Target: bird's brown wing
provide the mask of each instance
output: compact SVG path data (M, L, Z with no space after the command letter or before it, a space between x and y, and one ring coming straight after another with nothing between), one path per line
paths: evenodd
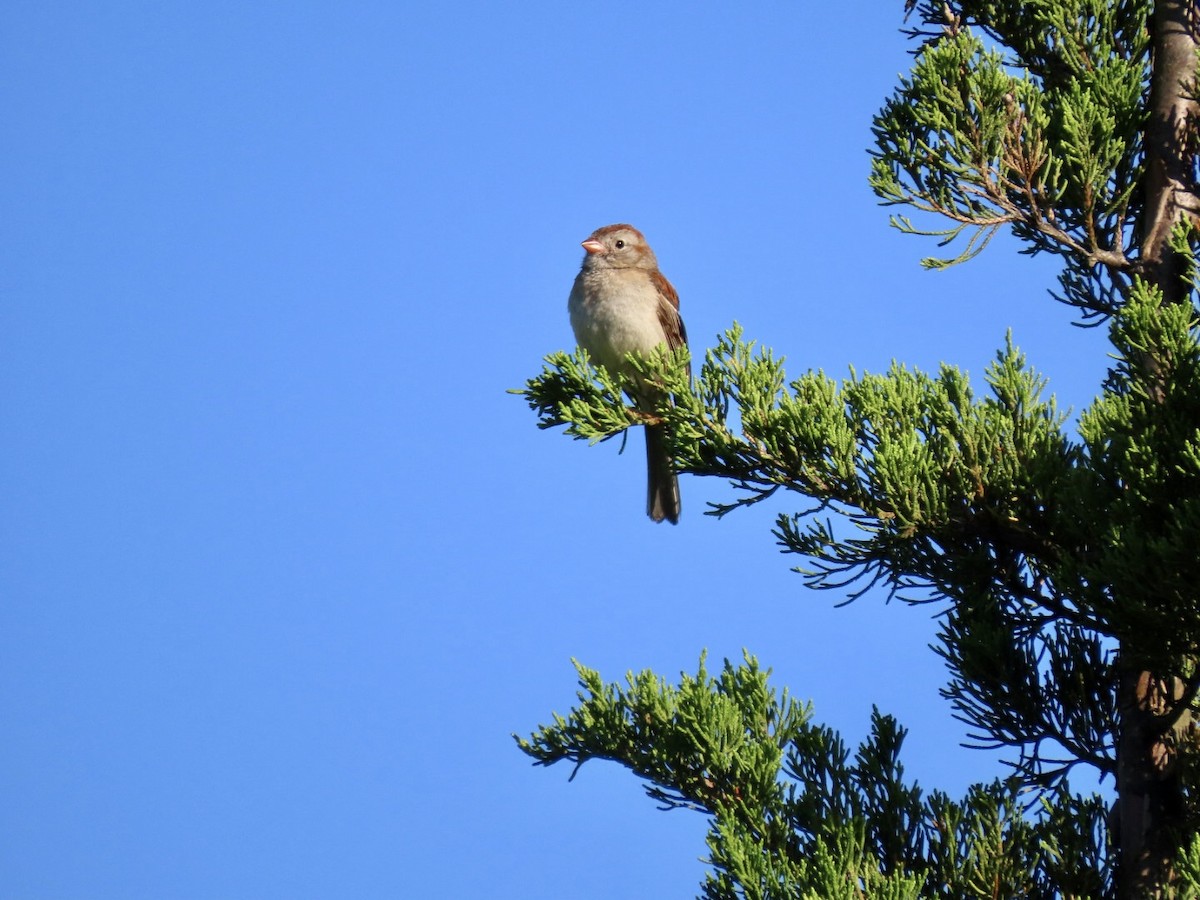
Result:
M687 344L686 330L679 312L679 300L678 295L671 283L657 269L650 274L658 296L658 318L666 338L667 348L675 350Z

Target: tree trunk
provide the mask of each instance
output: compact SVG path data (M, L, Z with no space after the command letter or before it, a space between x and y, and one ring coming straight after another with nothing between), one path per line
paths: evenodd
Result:
M1155 4L1153 23L1154 36L1150 100L1150 117L1145 131L1146 191L1138 274L1159 286L1168 302L1180 302L1188 297L1191 287L1185 279L1185 261L1170 248L1170 235L1177 222L1184 217L1197 221L1200 208L1193 171L1196 148L1196 120L1200 107L1195 99L1199 9L1196 0L1161 0Z
M1117 793L1118 896L1124 900L1162 897L1172 878L1172 862L1179 848L1184 807L1183 788L1178 771L1177 737L1191 722L1190 713L1177 707L1192 702L1177 678L1132 669L1122 671L1118 698ZM1171 233L1180 220L1200 221L1200 204L1194 172L1200 104L1195 99L1200 6L1195 0L1158 0L1154 8L1150 117L1145 131L1146 191L1137 274L1159 287L1167 303L1191 302L1187 258L1171 248ZM1158 360L1148 359L1147 371L1155 374L1161 367Z
M1178 770L1177 736L1186 727L1190 717L1177 715L1180 702L1190 703L1179 678L1156 678L1150 672L1124 672L1119 689L1119 727L1117 784L1119 811L1116 839L1119 847L1118 896L1125 900L1163 897L1162 889L1172 881L1172 864L1185 823L1182 784Z

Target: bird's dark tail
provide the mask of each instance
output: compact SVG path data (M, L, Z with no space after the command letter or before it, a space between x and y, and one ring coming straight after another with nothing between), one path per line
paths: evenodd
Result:
M679 486L668 445L666 432L663 425L647 425L645 429L648 473L647 514L656 522L667 520L674 524L678 522L681 509L681 502Z

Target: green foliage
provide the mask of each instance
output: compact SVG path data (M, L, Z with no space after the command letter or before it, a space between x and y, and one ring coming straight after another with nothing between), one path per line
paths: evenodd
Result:
M519 740L520 747L546 764L569 758L579 765L591 758L620 760L648 782L647 793L665 808L682 807L708 808L739 803L760 806L777 800L780 790L775 778L781 764L783 748L810 714L784 694L778 700L754 660L738 670L726 664L719 679L710 678L702 660L697 676L685 676L677 688L648 671L628 677L627 687L604 685L598 673L575 663L585 694L580 694L582 705L567 718L555 715L554 726L542 728L531 741Z
M895 364L886 374L853 374L841 385L817 371L788 382L781 360L743 340L736 325L708 351L692 391L674 361L664 357L640 365L667 393L651 411L627 406L617 385L587 369L584 358L554 355L551 368L528 383L524 393L546 427L565 425L575 436L602 440L648 418L669 423L681 472L728 478L742 495L711 510L717 516L759 502L782 488L807 498L804 511L778 516L774 533L783 549L806 559L798 569L813 587L861 592L879 583L910 602L937 600L949 604L937 648L952 672L946 693L981 745L1017 747L1016 766L1037 783L1050 784L1076 763L1114 772L1111 726L1115 711L1112 639L1127 649L1175 647L1180 675L1186 653L1200 641L1200 613L1184 601L1200 574L1195 538L1200 532L1200 343L1188 307L1161 307L1153 290L1139 289L1112 323L1116 362L1103 394L1081 418L1082 443L1064 433L1064 416L1010 338L984 375L989 394L977 399L963 374L944 365L936 377Z
M1093 465L1091 491L1081 500L1086 508L1105 508L1106 516L1093 523L1092 551L1081 558L1080 578L1109 585L1102 614L1128 655L1175 661L1169 668L1182 675L1189 655L1200 645L1200 612L1193 600L1200 575L1196 538L1200 533L1200 343L1195 310L1189 305L1162 306L1157 292L1140 284L1129 304L1114 321L1111 333L1116 357L1102 396L1081 418L1080 429Z
M1165 894L1166 900L1193 900L1200 895L1200 835L1192 835L1182 846L1176 864L1178 880Z
M980 252L997 229L1008 225L1030 253L1051 252L1064 258L1059 297L1089 316L1110 315L1127 295L1135 267L1136 226L1143 209L1138 187L1144 176L1143 136L1150 80L1148 3L1101 0L1046 0L1030 3L935 1L916 4L924 27L912 32L924 40L912 71L874 119L875 146L870 182L880 199L950 219L950 230L920 230L902 216L892 220L902 231L940 236L944 246L966 231L972 235L958 257L925 259L926 266L937 268L963 261Z
M1092 822L1076 845L1053 822L1074 765L1115 774L1116 671L1112 648L1155 653L1162 673L1192 676L1188 654L1200 638L1200 614L1186 599L1200 567L1195 549L1200 527L1200 342L1190 308L1162 306L1156 291L1139 288L1113 320L1114 367L1101 396L1081 417L1081 442L1064 433L1064 416L1010 338L985 374L987 395L976 397L963 374L945 366L934 376L896 365L882 375L853 373L841 384L818 371L789 382L780 360L730 329L707 354L693 385L670 354L639 362L642 377L662 386L653 408L638 408L606 374L590 369L583 356L556 354L522 392L545 428L564 425L576 437L600 441L646 420L667 422L682 472L728 478L742 495L710 511L719 517L785 490L806 497L807 509L777 518L775 533L783 549L807 560L799 569L813 587L860 591L880 582L904 600L945 604L937 646L951 675L943 692L981 746L1013 748L1017 780L1057 798L1039 835L1044 846L1038 859L1007 859L1004 880L1052 863L1056 853L1073 861L1052 877L1059 886L1089 852L1088 873L1103 871L1099 801L1078 799L1071 814ZM598 757L619 760L651 783L650 794L666 806L742 810L710 836L719 896L771 896L768 885L818 877L778 849L810 836L798 852L809 868L826 859L869 879L868 869L844 867L856 852L879 865L880 891L910 889L909 876L933 877L944 885L967 866L962 855L938 858L918 822L930 815L895 791L898 775L870 809L862 772L885 769L886 753L854 770L835 736L811 727L792 703L775 704L753 665L743 676L728 668L712 688L704 671L675 690L646 672L625 693L602 687L597 674L581 670L591 699L532 742L544 761ZM874 832L824 831L821 822L879 823L891 816L886 828ZM822 789L780 794L780 759L786 776ZM989 828L1028 828L1011 809ZM885 848L883 835L907 835L905 849ZM876 748L890 748L887 728L876 725ZM858 795L833 787L852 781Z
M768 673L749 655L738 667L726 660L718 677L710 675L702 658L697 675L683 674L677 686L649 671L627 675L625 685L605 684L597 672L576 663L581 685L578 708L517 743L542 766L567 761L578 767L591 758L615 760L645 780L647 793L665 807L696 809L712 818L707 841L713 868L702 888L707 898L864 898L1096 897L1111 876L1096 848L1104 840L1104 810L1099 801L1075 796L1063 784L1033 820L1023 816L1017 781L975 787L959 802L938 791L926 796L916 784L905 781L900 755L905 732L890 717L874 712L870 735L852 757L837 734L811 723L809 710L768 686Z
M1052 400L1043 398L1044 382L1010 341L986 373L990 396L976 400L964 374L946 366L935 377L897 365L881 375L855 373L841 386L821 372L811 372L788 384L780 360L744 341L736 325L707 354L692 393L664 367L653 374L673 388L668 403L651 411L629 409L613 390L580 414L576 406L555 403L559 395L580 396L581 359L558 354L547 359L554 366L529 382L523 392L546 426L567 425L568 433L593 440L604 439L649 416L670 424L681 472L730 478L743 496L712 508L712 514L723 515L766 498L782 487L816 501L803 513L779 516L776 534L783 547L811 560L803 570L812 586L843 588L846 577L886 581L895 589L957 597L988 588L998 569L988 541L1001 538L1015 547L1053 554L1039 536L1045 519L1059 504L1045 489L1066 490L1081 450L1062 433L1063 417ZM848 537L814 513L836 511L854 526Z

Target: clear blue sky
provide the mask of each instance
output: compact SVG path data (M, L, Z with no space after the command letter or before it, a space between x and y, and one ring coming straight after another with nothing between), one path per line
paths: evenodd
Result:
M702 876L704 819L690 812L658 813L632 777L608 764L534 770L511 741L573 702L572 655L615 679L630 669L693 670L704 647L714 664L747 648L852 742L863 737L873 702L910 727L907 767L925 785L955 792L1000 772L995 756L958 748L964 734L936 693L945 673L929 649L932 610L808 592L768 532L786 498L718 522L700 513L725 487L685 477L679 527L646 520L640 435L624 456L541 431L512 389L539 370L544 353L573 345L564 303L589 231L617 220L640 226L678 290L695 353L735 320L799 371L956 363L978 377L1009 329L1076 411L1093 397L1106 364L1104 333L1071 328L1071 312L1046 297L1055 269L999 240L977 262L943 274L919 269L933 244L892 232L866 185L871 117L909 63L899 1L855 7L768 2L743 11L726 4L10 3L0 22L0 380L0 522L0 898L693 897Z

